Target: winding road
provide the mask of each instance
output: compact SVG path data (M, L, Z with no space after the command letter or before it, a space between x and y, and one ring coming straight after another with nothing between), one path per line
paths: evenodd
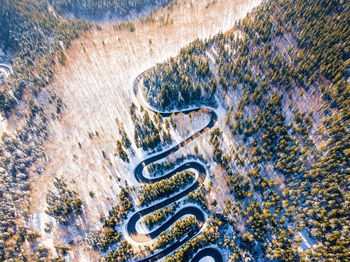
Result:
M198 173L195 180L192 184L176 194L162 201L148 207L136 211L129 219L126 226L126 230L130 238L137 242L142 243L149 241L157 237L177 220L186 215L195 215L199 225L189 232L185 236L168 247L150 256L139 261L139 262L156 261L166 256L181 246L197 234L203 226L206 218L204 212L196 206L187 206L182 208L163 224L154 230L146 234L138 232L136 228L136 224L142 217L166 206L187 196L191 192L195 191L200 185L200 182L204 181L206 176L206 169L201 162L194 161L186 162L163 176L152 178L144 176L143 171L144 167L154 162L165 158L169 155L177 151L189 142L211 129L215 124L217 120L217 114L212 108L199 108L187 110L170 112L161 112L143 103L147 108L155 113L159 113L163 117L168 117L173 113L178 113L189 114L203 109L210 117L209 123L204 127L180 143L155 155L150 156L139 163L136 167L134 173L136 180L140 183L152 184L158 181L169 178L179 172L189 169L195 169ZM215 248L209 247L201 250L193 257L192 262L198 261L202 258L208 256L213 258L217 262L223 262L222 254ZM135 96L137 97L140 84L144 74L147 70L136 77L133 84Z
M4 63L0 63L0 71L4 73L5 77L8 77L9 75L12 71L12 69L10 65Z

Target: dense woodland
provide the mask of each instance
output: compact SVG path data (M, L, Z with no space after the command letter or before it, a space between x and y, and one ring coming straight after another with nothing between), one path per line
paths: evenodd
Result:
M177 173L173 176L171 178L162 180L149 185L147 184L143 186L140 190L139 195L139 201L140 205L145 205L153 201L167 197L171 196L173 194L193 182L195 178L195 174L191 171L182 171L184 172Z
M153 115L153 119L148 110L146 110L142 107L139 109L132 103L130 110L131 117L135 125L134 138L136 146L141 148L146 151L149 150L155 150L160 148L160 146L166 146L171 144L172 140L169 129L171 125L164 123L160 114Z
M179 203L175 203L170 206L165 207L161 209L157 210L150 214L145 216L143 219L143 221L149 229L152 229L155 225L160 224L166 220L168 218L173 215L179 206Z
M47 93L47 99L40 104L35 101L35 96L45 91L45 87L53 77L53 64L58 63L64 63L65 59L63 50L69 46L71 41L90 28L89 22L75 19L63 20L49 12L47 2L38 0L10 1L5 0L0 2L0 46L8 53L14 54L14 58L10 60L13 71L10 78L0 87L0 110L2 115L8 118L12 115L23 120L23 126L13 135L3 134L1 139L0 156L0 219L1 223L0 232L0 260L7 261L11 259L24 260L30 257L37 260L44 259L48 255L47 248L36 245L31 254L24 252L22 247L25 240L34 241L31 237L26 238L26 234L30 233L25 225L17 226L16 219L27 214L29 203L29 193L30 187L28 170L36 159L43 156L42 144L46 137L48 117L58 117L62 109L62 100L53 93ZM69 203L66 210L60 210L64 212L63 217L54 209L48 209L52 214L64 222L68 222L66 214L71 214L71 205L79 207L82 203L74 202L78 198ZM54 194L48 196L48 201L54 205ZM21 100L26 90L28 93L25 101ZM21 111L17 110L19 102L23 102Z
M157 65L152 72L145 74L144 83L146 87L146 97L149 97L149 104L165 109L183 108L189 105L202 104L214 105L215 104L213 96L217 88L217 84L212 73L209 69L209 60L201 57L196 57L194 52L185 52L182 50L180 55L177 59L171 58L165 63ZM175 97L177 99L171 99Z
M220 237L219 229L222 227L223 223L217 218L211 217L207 223L207 228L198 235L193 238L185 244L179 249L175 251L172 255L168 256L165 260L167 262L186 261L190 261L194 254L204 247L208 246L212 244L215 244Z
M80 17L96 19L124 18L128 16L134 16L139 13L152 10L154 8L166 6L167 4L172 2L172 0L106 0L102 1L90 0L48 0L50 3L61 15L66 14L73 14L75 17L82 18Z
M82 213L82 200L78 196L76 192L67 188L67 184L64 180L59 178L55 178L54 184L55 188L55 191L48 191L46 199L48 206L46 213L54 217L61 223L65 225L69 224L72 220L74 215L78 215Z
M225 169L227 186L232 195L225 202L224 215L230 220L237 235L230 240L231 259L235 261L250 257L262 256L265 260L274 259L285 261L309 259L313 261L346 261L349 257L349 215L347 211L349 202L349 87L348 83L350 59L350 6L348 2L330 1L292 1L282 0L265 2L250 16L238 22L234 32L229 34L220 34L207 41L196 41L180 52L179 56L157 66L145 79L145 94L161 109L183 108L196 103L198 98L205 104L205 98L214 95L222 100L227 109L226 126L212 130L209 141L213 146L213 160ZM229 131L236 145L228 153L223 151L221 133ZM306 93L322 98L322 105L312 101L300 107L300 98ZM310 237L311 244L317 244L311 249L297 250L302 241L300 231ZM206 70L206 62L202 64L195 61L211 61L215 61ZM210 88L215 80L210 80L215 71L216 88ZM247 231L236 231L243 222ZM235 32L244 32L239 38ZM190 75L190 85L185 85ZM207 96L203 91L210 90ZM206 73L202 76L203 68Z
M172 243L177 240L179 240L187 233L191 231L196 229L198 227L197 222L195 216L192 215L190 216L182 219L175 222L173 226L171 226L168 233L162 232L156 243L154 244L154 248L157 249L161 249Z
M63 20L58 18L49 12L47 2L39 0L11 1L3 0L0 5L0 21L1 29L0 40L5 49L16 53L16 57L11 62L14 72L9 82L2 88L0 96L0 111L8 117L21 99L25 90L29 89L36 95L48 84L53 75L53 65L58 61L64 64L65 58L62 50L70 46L71 41L90 28L89 22L82 20L75 19L69 20Z

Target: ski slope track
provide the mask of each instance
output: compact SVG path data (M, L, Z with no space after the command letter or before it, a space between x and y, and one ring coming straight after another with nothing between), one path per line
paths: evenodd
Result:
M126 230L130 238L137 242L142 243L147 242L157 237L175 222L185 215L194 215L198 222L198 226L182 238L170 246L148 257L137 261L142 262L156 261L166 256L181 246L199 233L205 223L206 217L203 211L196 206L187 206L182 208L177 212L168 220L156 229L146 234L137 232L136 224L142 217L166 206L187 196L191 192L195 191L200 185L200 181L204 181L207 174L205 166L201 163L196 161L187 162L179 166L170 172L160 177L151 178L143 176L143 168L156 161L166 158L171 154L175 152L188 143L211 129L215 124L217 120L217 115L214 108L204 107L191 109L187 109L180 111L162 112L150 106L142 98L144 106L154 113L160 113L162 117L168 117L173 113L182 113L187 115L192 112L196 112L200 110L205 109L210 118L209 123L204 127L180 143L155 155L153 154L139 163L134 170L134 176L139 183L152 184L161 180L168 179L177 173L189 169L196 170L198 174L194 182L188 187L168 198L162 201L139 210L132 214L127 223ZM211 247L201 249L193 258L192 262L199 261L204 257L211 257L217 262L223 262L223 258L220 252L216 249ZM142 96L142 91L139 92L140 85L144 74L147 70L136 77L133 83L133 90L136 98L138 94Z

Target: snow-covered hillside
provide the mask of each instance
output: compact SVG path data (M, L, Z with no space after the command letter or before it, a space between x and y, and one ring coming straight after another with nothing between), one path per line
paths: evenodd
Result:
M259 4L261 0L220 0L208 8L206 1L178 1L171 12L166 8L157 12L154 16L160 16L169 13L173 23L163 27L152 24L143 24L135 22L136 32L115 31L110 23L102 26L103 30L94 29L76 40L65 54L66 58L65 66L57 66L55 76L56 80L50 87L63 101L64 106L62 118L50 120L49 137L45 145L45 158L38 164L45 165L45 171L40 175L33 172L31 182L32 187L31 202L32 225L34 229L40 232L46 245L54 250L53 246L69 240L79 243L79 238L85 238L85 233L101 228L100 219L107 215L109 209L116 204L116 196L119 191L120 185L133 184L131 172L134 165L122 162L115 154L116 140L120 138L117 121L123 125L129 137L133 137L133 124L130 117L129 108L133 99L132 82L139 73L177 54L181 48L197 38L207 38L215 34L229 30L237 19L244 17L251 9ZM44 233L45 223L51 219L45 214L46 204L45 197L54 176L62 176L69 182L69 186L75 190L84 202L83 219L78 223L77 232L55 225L51 234ZM86 260L92 261L93 257L88 258L84 246L79 246L73 253L80 260L86 256ZM144 154L133 145L134 160L143 158ZM207 145L208 138L206 134L195 142ZM94 198L90 197L90 192L94 192ZM180 134L187 134L181 130Z

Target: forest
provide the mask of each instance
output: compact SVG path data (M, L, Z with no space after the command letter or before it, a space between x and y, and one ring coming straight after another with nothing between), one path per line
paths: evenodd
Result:
M164 109L185 108L196 103L198 98L204 106L208 97L225 100L224 105L227 109L226 126L211 131L209 141L213 148L212 155L214 161L226 171L226 185L231 195L226 200L225 216L230 220L237 235L232 241L235 248L231 249L233 262L248 257L262 256L266 260L292 261L296 260L327 261L344 261L348 258L349 232L346 226L349 222L349 214L345 211L349 201L349 119L349 86L347 80L349 76L350 46L350 3L335 1L298 1L278 0L265 2L250 16L239 21L235 29L244 33L240 38L236 33L219 34L205 42L198 40L181 50L179 56L156 66L144 79L145 93L150 102ZM300 106L300 98L306 93L321 96L323 105L313 104ZM302 241L299 234L305 231L317 245L300 253L298 247ZM221 136L227 129L236 145L229 153L222 149L224 142ZM207 67L205 62L213 53L217 53L214 65ZM246 226L246 232L236 231L241 222ZM209 79L217 72L217 84ZM189 75L191 76L190 85L185 84ZM237 103L226 103L238 98Z
M174 215L175 212L179 206L178 202L169 206L165 207L159 210L154 211L153 213L148 215L143 218L144 223L146 224L149 229L152 229L155 225L160 224L160 223L165 221L166 219L172 215Z
M78 197L76 192L67 188L67 185L65 181L59 178L55 178L54 184L57 192L50 191L47 193L46 200L48 204L48 210L45 212L50 215L55 217L59 222L66 225L70 223L74 215L79 215L82 211L82 200Z
M149 97L149 102L153 105L165 109L183 108L186 106L191 105L202 104L215 105L213 97L217 84L212 73L209 69L209 60L202 57L198 57L191 53L182 53L177 59L171 58L167 62L157 65L152 72L147 73L144 79L144 83L146 87L146 97ZM171 99L177 96L177 99Z
M102 1L88 0L48 0L51 5L62 15L66 13L72 13L75 17L80 18L90 18L98 20L105 18L122 18L151 10L158 7L163 7L172 2L172 0L106 0Z
M160 114L153 114L153 119L152 119L148 110L146 110L141 106L139 110L133 103L130 107L130 111L131 117L135 125L134 135L134 139L137 147L141 147L144 151L151 150L159 150L161 145L164 146L171 144L172 140L170 133L169 126L168 122L163 123L163 120Z
M177 221L176 221L173 226L170 227L169 232L170 233L166 233L162 232L155 245L154 246L155 249L159 249L163 248L176 240L180 240L184 235L186 233L190 232L191 230L195 230L195 229L198 225L197 226L196 218L194 216L190 216Z
M145 205L152 201L160 199L166 197L168 197L181 189L185 187L189 184L195 180L195 174L191 171L184 171L176 174L170 178L166 180L162 180L151 185L145 185L140 189L139 196L139 201L140 205Z
M22 245L27 241L26 234L34 233L25 226L15 223L16 219L27 214L30 201L29 197L30 185L29 169L36 160L44 155L42 145L47 135L47 124L49 117L56 117L60 114L62 107L62 100L53 92L47 94L47 99L41 103L35 102L35 97L45 90L46 85L50 82L54 74L53 67L54 63L64 63L65 59L63 50L69 47L72 40L77 38L91 27L89 22L77 19L61 20L48 11L48 2L38 0L12 1L5 0L0 2L0 46L8 53L13 53L14 57L10 61L13 71L10 78L0 87L0 112L6 119L12 116L22 118L23 124L14 135L4 133L1 139L0 154L0 180L1 184L0 195L0 218L1 222L0 235L0 260L4 261L14 259L24 260L30 255L25 255L22 251ZM60 190L58 196L68 194L72 196L67 198L67 208L59 209L54 208L55 202L55 193L48 194L48 201L53 206L47 211L64 223L70 221L74 211L78 213L82 204L72 191ZM39 249L31 255L33 259L45 259L48 253L46 248ZM33 96L22 101L23 94L27 91ZM18 111L18 105L22 102L22 109ZM34 238L28 237L30 242ZM8 241L13 238L17 241Z
M91 27L90 23L84 20L75 19L67 20L60 20L48 11L48 6L47 2L40 0L13 1L5 0L0 3L0 17L1 32L0 39L5 50L11 51L16 53L16 57L11 62L14 72L9 82L5 83L5 87L1 90L0 99L0 111L8 117L15 108L17 103L21 100L23 94L28 87L34 95L38 95L42 88L46 86L52 78L54 74L52 67L57 61L56 56L58 57L59 62L64 64L65 57L62 51L70 46L71 41L75 39L80 35ZM49 37L55 40L50 42ZM31 69L36 68L36 70Z
M350 87L350 2L334 0L267 0L245 18L238 21L232 31L218 34L207 40L197 40L182 49L177 56L155 66L143 76L143 93L150 104L161 110L178 110L195 106L220 106L224 124L214 126L207 135L209 159L203 159L203 147L196 145L192 152L176 159L152 163L146 167L151 177L163 175L188 159L203 160L210 171L206 182L199 180L200 186L180 201L157 210L141 219L149 229L157 227L174 214L184 204L192 203L200 207L208 217L205 227L188 241L166 257L165 261L188 261L204 247L215 246L226 254L229 261L253 261L258 258L264 261L348 261L350 243L349 220L350 186L349 180L350 148ZM55 76L53 68L56 63L66 64L65 51L72 41L91 29L93 25L85 18L98 19L129 17L168 4L168 0L110 0L102 1L22 0L2 0L0 4L0 42L3 49L16 55L10 60L14 73L0 88L0 112L6 118L21 117L24 123L15 135L2 134L0 150L0 261L63 261L71 247L63 245L56 245L57 257L49 258L49 248L36 245L41 235L19 223L21 217L28 218L30 184L29 169L38 158L45 156L43 145L48 135L47 124L50 118L60 118L65 102L53 92L45 89ZM107 261L129 261L168 247L199 226L194 217L185 217L177 221L155 241L152 248L148 247L140 251L134 248L121 233L130 213L155 201L166 198L188 187L197 178L193 171L182 171L169 178L135 188L125 185L118 190L117 205L111 207L107 215L100 218L103 227L95 232L90 232L84 241ZM131 138L121 123L116 131L120 138L115 142L115 155L129 168L134 159L133 144L145 154L163 150L174 142L170 134L170 125L175 128L174 115L164 118L132 103L129 111L133 125ZM46 195L47 214L55 219L60 226L69 227L84 213L84 202L68 182L54 175L51 188ZM114 30L128 30L137 34L136 26L130 22L122 22L114 25ZM25 246L35 247L30 255L22 250ZM42 93L46 93L44 101L34 99ZM68 17L57 16L48 10L52 7L60 15ZM47 223L45 230L50 231L53 224ZM95 201L93 191L89 200Z

